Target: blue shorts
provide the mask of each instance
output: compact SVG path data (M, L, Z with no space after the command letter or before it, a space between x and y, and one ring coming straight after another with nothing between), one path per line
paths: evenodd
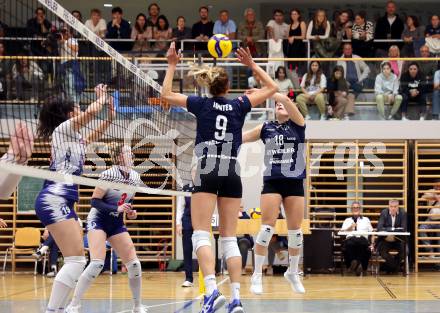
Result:
M101 230L105 232L108 238L121 233L127 232L127 229L124 223L122 214L117 215L119 216L114 216L107 213L103 213L99 212L96 208L92 208L89 213L87 219L87 231L96 230Z
M76 201L73 199L67 199L64 197L53 194L43 190L38 194L35 204L35 208L36 214L44 226L46 226L73 218L73 219L78 220L78 218L74 209L74 205Z

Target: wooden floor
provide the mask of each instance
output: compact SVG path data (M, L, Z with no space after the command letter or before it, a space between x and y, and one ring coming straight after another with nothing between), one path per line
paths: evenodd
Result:
M242 276L242 296L248 312L269 312L274 304L278 305L285 304L275 312L291 312L294 307L296 312L333 312L329 306L333 308L340 306L345 308L344 312L377 312L387 307L388 312L440 312L440 272L412 274L406 277L388 275L376 277L372 276L360 277L355 277L335 275L312 275L304 278L304 285L307 291L305 295L294 294L282 276L264 277L265 294L259 297L249 294L249 276ZM156 273L143 272L143 297L145 305L150 306L150 312L196 312L199 307L197 297L199 296L197 287L186 289L180 287L183 277L181 273ZM50 293L53 279L25 274L7 274L0 276L0 312L4 313L19 312L44 312L44 306ZM113 276L103 275L98 278L93 286L86 294L83 308L88 308L82 312L90 313L105 312L129 312L130 304L130 291L128 287L126 275L119 274ZM218 282L222 283L220 289L226 295L230 295L227 277L218 277ZM362 311L356 310L356 306L361 303L363 307ZM393 310L389 311L388 305L393 304ZM402 310L392 311L398 308L397 302ZM350 305L354 305L353 310L348 309ZM264 305L269 308L263 309Z

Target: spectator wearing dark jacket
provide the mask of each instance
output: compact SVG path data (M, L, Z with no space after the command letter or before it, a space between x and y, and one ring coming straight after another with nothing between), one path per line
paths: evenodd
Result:
M207 6L203 6L199 8L199 12L200 20L192 25L192 38L203 42L207 42L213 34L214 23L209 19L209 10ZM205 43L199 43L195 45L195 50L207 50L207 44Z
M47 37L51 30L52 25L46 18L46 11L42 8L37 8L35 11L35 17L27 21L27 26L26 26L29 37L38 37L43 38ZM42 56L47 55L46 50L43 46L41 41L32 41L31 46L31 50L33 54L37 56Z
M388 1L386 7L386 14L382 17L378 19L375 30L375 34L374 38L377 39L387 40L394 39L401 39L401 36L404 29L404 23L396 13L396 5L394 1ZM386 52L393 43L384 42L376 43L376 55L381 56L386 56Z
M401 108L402 116L402 120L407 120L407 114L408 104L410 101L417 102L420 113L420 120L424 120L426 112L426 90L425 81L419 67L418 63L412 62L409 66L407 71L403 74L401 78L400 89L400 93L403 97Z
M124 13L120 7L116 7L112 9L112 20L107 25L107 32L106 39L131 39L131 29L130 24L126 20L122 18ZM110 44L114 49L124 51L130 50L131 44L126 42L110 42Z
M384 269L388 272L396 272L399 268L401 260L405 257L403 252L404 250L404 243L393 236L384 237L380 236L377 241L376 247L381 257L385 259L385 264ZM406 232L407 230L407 215L404 209L399 208L399 200L389 200L389 208L382 210L377 227L377 231L392 231L396 230ZM393 250L397 250L399 254L395 255L389 253Z

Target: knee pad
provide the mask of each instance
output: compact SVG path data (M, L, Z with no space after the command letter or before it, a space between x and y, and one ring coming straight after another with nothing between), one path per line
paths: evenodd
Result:
M195 232L194 230L192 237L192 241L193 245L194 253L197 253L197 250L202 247L204 246L208 246L211 247L210 233L206 231L196 230Z
M298 249L302 247L303 241L303 234L301 229L297 229L299 230L288 230L288 247L294 249Z
M95 279L101 272L104 266L104 260L97 259L93 259L84 271L83 275L90 281Z
M271 239L274 233L274 227L273 227L269 225L262 225L260 229L260 231L257 236L256 243L262 246L267 247L268 247Z
M86 260L84 256L73 256L69 257L65 257L63 266L56 276L55 280L71 288L74 288L79 278L83 271L86 264Z
M241 254L238 246L237 239L236 237L221 237L220 240L222 248L223 256L226 260L227 260L233 257L241 257Z
M136 258L137 259L134 259L125 264L127 268L128 274L128 278L130 279L140 277L142 276L142 270L140 261Z

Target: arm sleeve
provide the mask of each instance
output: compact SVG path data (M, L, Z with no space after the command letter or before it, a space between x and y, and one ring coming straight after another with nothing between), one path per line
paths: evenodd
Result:
M377 231L382 231L384 228L385 219L386 215L385 216L384 211L382 211L377 225Z
M116 27L114 27L112 26L112 22L109 22L107 26L107 31L106 38L111 38L109 39L116 38L117 38L117 31Z
M369 77L368 76L370 72L370 68L368 66L364 61L360 61L361 76L360 75L359 82L365 81L364 80Z
M374 27L373 23L369 22L367 22L366 27L367 25L366 30L366 41L369 41L374 39Z
M381 94L383 93L382 88L382 83L381 79L380 74L376 76L374 90L376 95Z
M116 205L112 205L107 203L102 199L94 198L92 198L91 202L91 206L99 210L99 211L108 213L117 212L118 207Z
M320 36L321 39L325 39L329 38L331 27L330 23L327 20L327 25L326 30L324 36Z
M346 218L343 223L342 227L341 228L342 231L346 231L351 225L353 223L350 223L350 218Z
M178 196L176 200L176 225L181 225L182 223L182 219L184 211L185 201L183 196Z
M370 219L367 218L368 224L369 224L368 229L369 232L372 232L373 230L373 229Z
M188 112L192 113L197 116L199 113L205 100L205 98L197 96L188 96L187 101L187 106Z
M306 39L311 39L312 37L313 22L312 21L310 22L309 23L307 28Z
M401 222L401 226L403 229L403 231L407 231L407 216L406 212L402 210L401 212L402 216Z
M252 108L252 106L247 96L245 95L238 97L238 101L240 110L241 110L243 118L248 112L250 112Z
M400 83L398 78L397 80L397 76L393 84L393 94L396 95L399 93L399 87Z
M219 21L216 21L214 24L213 32L216 34L219 34L221 32L220 29L220 25Z
M327 86L327 80L324 74L321 74L320 87L320 88L325 89Z
M434 84L440 84L440 70L439 70L435 72L434 79Z
M307 74L304 74L302 78L300 86L303 88L305 88L305 85Z

